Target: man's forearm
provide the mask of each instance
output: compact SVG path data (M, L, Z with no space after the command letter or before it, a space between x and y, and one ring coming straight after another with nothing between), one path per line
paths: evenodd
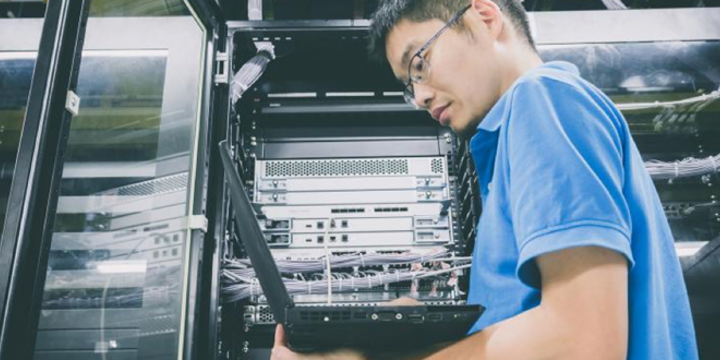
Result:
M627 355L628 329L627 284L627 263L620 255L608 250L587 247L561 251L543 256L538 262L543 274L543 285L542 302L540 306L489 327L425 358L429 360L456 359L521 359L530 360L553 359L575 359L592 360L625 359Z
M563 336L560 331L552 331L558 327L552 325L553 321L543 314L545 309L537 308L496 324L455 343L440 345L429 349L425 348L414 351L383 353L365 352L364 357L369 360L420 360L471 359L475 360L496 359L563 359L564 345Z
M493 359L564 359L573 352L568 337L557 320L543 308L539 307L489 327L464 339L427 356L417 357L416 359L436 360L453 359L472 359L476 360Z
M381 352L367 351L363 352L364 359L369 360L417 360L424 359L440 351L446 347L454 344L449 342L431 346L433 347L425 347L413 350L401 350L389 352Z

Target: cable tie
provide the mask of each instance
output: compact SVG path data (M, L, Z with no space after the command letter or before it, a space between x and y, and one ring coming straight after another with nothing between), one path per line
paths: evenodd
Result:
M713 172L717 172L717 165L715 160L715 156L710 156L710 160L712 163L713 168Z
M367 266L365 265L364 256L362 252L360 254L360 258L362 266L363 267Z
M312 288L312 281L309 281L307 282L308 286L308 294L309 294L313 293L311 292Z
M251 280L250 289L251 297L255 297L256 287L259 283L259 282L258 278L254 278Z
M236 84L242 89L242 93L243 93L249 89L249 85L246 84L242 82L239 81L234 84ZM239 95L241 95L240 93Z
M675 178L677 178L679 177L679 163L677 160L674 162Z

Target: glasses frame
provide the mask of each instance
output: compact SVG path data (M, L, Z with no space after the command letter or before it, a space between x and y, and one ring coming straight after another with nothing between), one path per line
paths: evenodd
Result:
M467 5L461 9L432 37L410 58L408 65L408 80L403 93L405 101L418 110L420 107L415 100L415 95L413 85L415 83L421 84L423 80L414 80L412 73L412 65L416 58L425 63L427 67L427 76L430 72L430 63L424 59L423 54L443 33L460 19L468 9L470 9L472 5Z

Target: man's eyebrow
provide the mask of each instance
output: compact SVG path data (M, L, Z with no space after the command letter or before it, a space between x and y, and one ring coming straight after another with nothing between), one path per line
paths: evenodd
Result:
M403 53L401 60L401 65L403 68L407 68L411 56L414 50L417 46L418 42L417 41L413 41L407 45Z

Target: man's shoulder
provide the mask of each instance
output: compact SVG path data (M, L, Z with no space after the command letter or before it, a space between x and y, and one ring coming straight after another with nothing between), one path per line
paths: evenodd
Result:
M519 78L513 87L512 92L512 96L513 100L523 102L529 97L537 99L539 97L549 97L588 96L590 92L594 91L592 85L580 77L576 67L570 64L565 64L553 66L545 65L532 69Z
M612 101L602 91L580 76L579 72L574 65L567 63L562 63L549 66L545 65L531 70L525 74L514 84L511 96L510 106L515 114L541 114L545 112L552 112L556 115L565 115L562 120L580 123L580 115L584 115L586 121L599 118L597 117L614 119L613 125L617 126L620 115Z
M508 105L507 136L511 138L518 137L527 137L527 130L539 134L559 132L574 139L583 139L605 133L611 134L620 139L625 131L622 116L610 99L600 90L582 78L574 67L570 69L543 66L530 71L515 83Z
M574 65L564 62L554 62L544 64L528 71L515 81L491 110L480 125L478 129L487 130L494 130L511 122L522 123L526 125L535 126L526 122L539 118L549 119L555 116L564 115L558 120L565 121L576 119L578 114L582 113L598 117L618 117L613 104L600 90L580 76L578 69ZM511 120L518 117L522 118L518 120Z

